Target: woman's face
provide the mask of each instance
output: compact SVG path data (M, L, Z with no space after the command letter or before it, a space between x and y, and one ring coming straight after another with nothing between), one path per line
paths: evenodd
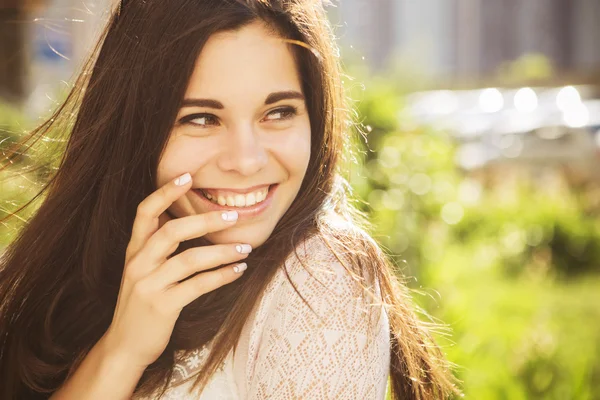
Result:
M256 22L237 31L229 31L216 34L209 38L198 59L169 140L158 166L157 183L159 187L187 172L192 175L192 189L169 208L170 214L179 217L203 213L213 210L236 210L239 214L238 223L226 230L204 236L213 243L243 242L256 247L265 242L298 193L309 162L311 137L310 123L302 91L299 73L289 45L274 36L263 23Z

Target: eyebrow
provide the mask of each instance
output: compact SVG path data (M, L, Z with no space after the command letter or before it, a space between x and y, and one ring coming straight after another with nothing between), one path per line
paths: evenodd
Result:
M270 93L265 100L265 105L268 105L284 100L294 99L305 100L305 98L303 94L297 91L291 90L286 91L282 91ZM183 100L181 108L188 107L201 107L219 109L225 109L224 105L220 102L216 100L210 99L189 98Z

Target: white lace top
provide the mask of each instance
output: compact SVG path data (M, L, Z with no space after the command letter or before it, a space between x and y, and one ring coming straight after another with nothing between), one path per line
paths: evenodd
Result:
M361 288L320 238L314 237L297 249L298 255L312 276L293 253L286 263L290 277L298 290L321 319L315 315L294 290L282 268L278 271L255 306L243 329L236 350L229 353L221 367L211 378L202 393L190 392L193 380L177 385L196 372L209 352L210 344L185 356L183 352L176 353L176 359L181 359L176 365L169 389L161 399L172 400L194 399L209 400L270 399L386 399L390 357L389 322L384 308L368 296L361 297ZM375 294L381 299L378 287L373 287ZM159 397L151 397L138 400L155 400Z

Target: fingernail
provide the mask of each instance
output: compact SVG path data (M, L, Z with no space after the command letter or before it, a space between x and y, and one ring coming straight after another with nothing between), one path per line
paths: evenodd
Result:
M247 244L243 244L239 245L236 245L236 250L240 253L245 254L249 254L252 250L252 249L251 245Z
M226 221L234 221L238 219L238 215L237 211L230 211L222 213L222 219Z
M191 175L188 173L185 174L175 179L174 183L178 186L182 186L190 182L191 180Z
M247 268L247 264L245 263L241 263L233 267L234 272L239 273L240 273L246 270Z

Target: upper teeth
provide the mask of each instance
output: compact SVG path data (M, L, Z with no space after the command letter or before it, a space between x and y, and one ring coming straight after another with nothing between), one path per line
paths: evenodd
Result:
M222 206L241 207L250 206L263 201L266 198L269 188L265 186L264 188L245 194L229 192L223 192L217 191L212 194L202 191L202 192L209 200Z

